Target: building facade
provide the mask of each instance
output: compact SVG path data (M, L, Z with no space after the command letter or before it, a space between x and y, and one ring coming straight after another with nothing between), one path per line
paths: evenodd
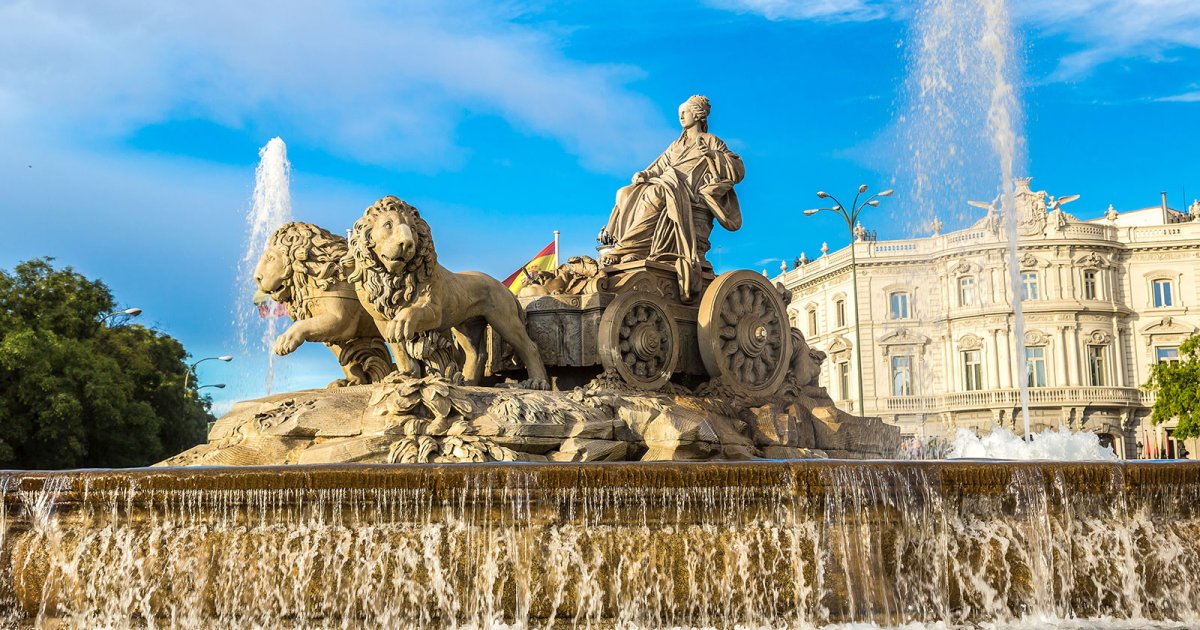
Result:
M1178 359L1178 345L1200 328L1200 202L1184 213L1162 205L1124 213L1110 207L1100 219L1081 221L1062 209L1073 197L1059 199L1031 189L1027 179L1018 181L1015 266L1010 263L1008 230L998 204L972 204L986 208L986 215L968 229L909 240L875 241L859 228L854 248L859 295L852 293L851 248L827 252L814 261L801 261L774 279L791 291L790 316L812 345L828 354L820 379L843 408L898 424L906 437L949 437L960 427L986 432L997 425L1023 431L1019 380L1028 382L1031 429L1058 428L1094 431L1123 458L1178 457L1200 452L1195 443L1183 444L1171 436L1171 425L1150 424L1151 395L1141 389L1154 363ZM861 319L863 410L858 407L858 361L855 346L855 304ZM1022 298L1023 331L1013 315L1012 295Z

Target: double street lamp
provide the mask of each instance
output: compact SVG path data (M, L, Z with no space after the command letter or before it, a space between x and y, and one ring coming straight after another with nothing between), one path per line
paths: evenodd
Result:
M804 216L812 216L820 212L833 212L845 219L850 235L851 266L856 359L857 365L858 406L857 413L860 415L865 414L863 382L863 367L858 288L857 282L855 245L858 238L855 227L862 210L869 206L873 208L880 206L880 197L890 197L894 191L889 189L876 193L859 203L860 198L868 191L868 186L864 184L859 186L853 202L847 207L831 195L823 191L817 193L818 198L832 200L834 205L828 208L819 208L804 210Z
M216 360L225 362L229 362L233 360L233 356L229 355L224 355L216 357L208 357L195 362L190 366L185 374L185 379L183 385L186 391L191 376L196 373L195 372L198 365L206 361L212 360ZM209 387L225 388L224 384L216 385L204 386Z

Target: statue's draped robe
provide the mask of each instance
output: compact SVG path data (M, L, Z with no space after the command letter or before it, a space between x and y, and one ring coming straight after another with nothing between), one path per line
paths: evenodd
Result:
M607 256L619 260L645 259L674 264L679 273L681 286L686 296L696 289L700 271L708 264L704 256L709 249L714 218L730 231L739 229L742 221L739 203L733 186L741 181L745 173L743 161L717 137L707 133L701 133L695 142L689 142L685 134L676 139L643 173L647 181L620 188L606 231L617 243Z

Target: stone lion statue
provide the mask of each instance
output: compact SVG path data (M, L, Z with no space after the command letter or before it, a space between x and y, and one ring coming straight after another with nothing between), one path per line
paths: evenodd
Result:
M538 349L526 331L523 312L513 294L497 280L478 272L452 273L438 263L429 225L414 207L393 196L387 196L370 206L355 224L349 240L349 254L342 262L360 300L376 319L380 330L393 348L399 369L406 374L416 374L417 367L405 351L395 352L400 345L423 333L449 330L464 352L463 377L468 383L477 384L482 376L484 359L483 346L487 324L512 347L528 371L529 378L523 385L536 389L549 389L547 373Z
M342 366L345 378L334 382L330 386L353 385L374 383L396 370L373 318L363 308L353 287L342 274L340 262L348 250L347 240L312 224L291 221L274 232L254 271L254 279L260 289L285 306L294 323L277 338L273 350L278 355L287 355L306 342L323 342L329 347Z

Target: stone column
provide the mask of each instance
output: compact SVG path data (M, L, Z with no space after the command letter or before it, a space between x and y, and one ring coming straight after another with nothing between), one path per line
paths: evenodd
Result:
M1011 334L1009 330L1005 327L998 331L999 339L999 358L1001 367L999 371L1000 383L1000 387L1003 389L1013 388L1014 377L1015 372L1012 359L1013 349Z
M1119 387L1126 387L1125 362L1125 346L1123 337L1119 328L1115 328L1110 355L1112 361L1115 365L1116 373L1116 385Z
M1059 387L1063 387L1068 385L1067 378L1067 363L1068 359L1066 341L1067 337L1064 325L1057 328L1057 338L1058 352L1054 368L1055 380L1052 386Z
M1089 385L1092 383L1086 381L1081 372L1080 343L1079 331L1077 326L1072 325L1068 327L1064 327L1064 336L1071 345L1067 349L1069 361L1069 385Z
M1001 367L997 337L1001 331L993 328L988 331L988 345L987 349L988 359L991 368L988 372L986 383L989 389L993 389L1000 388L1001 376L1000 378Z

